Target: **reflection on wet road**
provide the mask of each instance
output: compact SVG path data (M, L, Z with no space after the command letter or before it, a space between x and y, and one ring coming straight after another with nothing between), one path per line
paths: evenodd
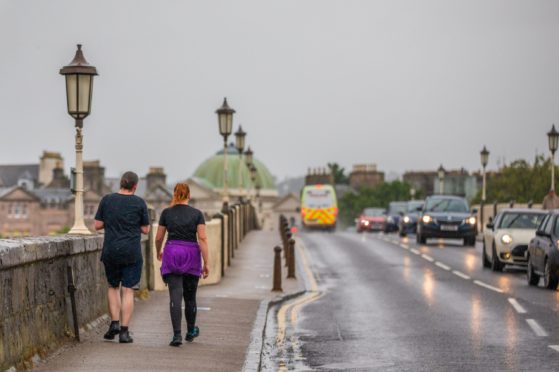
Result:
M556 370L559 363L559 329L558 322L559 294L538 288L528 288L522 270L514 269L499 274L481 268L480 247L466 247L450 242L436 241L426 245L417 245L414 239L371 234L335 233L307 233L299 237L316 278L321 297L300 307L294 333L300 349L299 364L316 370L442 371L533 370L541 371ZM544 337L538 328L546 333Z

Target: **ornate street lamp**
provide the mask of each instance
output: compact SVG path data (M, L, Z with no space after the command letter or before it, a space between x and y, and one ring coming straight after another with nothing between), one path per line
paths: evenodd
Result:
M439 194L444 194L444 186L445 170L441 164L437 171L439 182Z
M483 204L486 200L486 169L488 162L490 152L487 149L485 145L480 153L481 162L483 171L482 190L482 199L481 197Z
M223 136L224 142L224 168L223 203L223 207L222 209L224 212L228 210L229 199L228 190L228 174L227 151L228 151L227 140L229 136L232 132L233 120L233 115L236 111L229 106L225 97L223 103L220 108L215 111L218 116L219 132Z
M555 190L555 172L554 155L558 148L559 138L559 133L555 128L554 124L553 123L551 131L547 133L549 145L549 149L551 153L551 190Z
M239 128L235 134L236 144L236 148L238 152L239 157L238 172L238 181L239 199L242 203L243 200L244 190L242 179L243 153L245 145L245 138L247 133L242 130L242 126L239 126Z
M257 169L254 164L251 164L249 168L251 181L253 186L254 191L255 190L257 177Z
M482 195L481 199L480 208L481 231L485 230L484 221L484 206L486 199L486 169L488 162L490 153L487 149L485 145L484 146L480 153L480 156L482 168Z
M60 74L65 76L66 84L67 108L69 114L75 119L76 135L75 139L76 161L75 210L74 224L68 234L89 235L91 233L85 224L84 218L83 159L83 137L82 133L83 125L83 120L90 114L92 97L93 77L98 74L96 68L88 63L85 59L79 43L74 58L69 65L65 66L60 70Z
M245 162L247 166L249 169L250 171L250 167L253 163L253 152L249 146L247 150L244 152Z

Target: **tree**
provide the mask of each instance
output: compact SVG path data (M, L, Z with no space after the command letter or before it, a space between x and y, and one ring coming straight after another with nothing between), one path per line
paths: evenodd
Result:
M341 166L337 163L328 163L327 166L329 169L334 178L334 183L337 184L346 184L350 183L348 178L345 174L345 168L339 167Z
M387 208L390 202L395 201L406 201L410 199L410 185L406 183L397 180L397 181L383 183L374 188L364 189L357 193L348 193L341 197L339 203L340 216L341 222L348 226L353 224L354 219L358 217L361 212L366 208L370 207Z
M550 189L551 175L551 163L549 158L546 159L543 155L537 155L532 166L528 161L520 159L504 166L499 173L491 175L487 178L487 194L486 201L490 203L495 201L504 203L513 200L518 203L526 203L530 201L537 203L541 202ZM481 190L473 201L478 204L481 200Z

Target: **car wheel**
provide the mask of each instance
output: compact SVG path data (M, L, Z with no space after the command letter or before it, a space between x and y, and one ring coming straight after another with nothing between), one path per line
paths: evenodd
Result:
M495 243L493 243L492 248L492 254L491 267L492 271L499 272L501 272L503 269L504 265L499 259L497 256L496 247L495 248Z
M400 231L399 234L400 237L406 237L407 234L403 231Z
M482 263L483 263L482 267L485 268L490 268L491 266L491 262L488 260L486 252L486 245L484 240L483 244L482 253Z
M530 255L528 258L527 275L527 280L529 285L532 286L536 286L538 285L540 280L540 276L534 272L534 270L532 262Z
M419 243L422 244L426 244L427 238L422 235L420 235L419 238Z
M547 289L556 290L558 286L559 282L557 277L553 274L551 270L551 266L548 259L546 258L545 262L544 275L544 285Z
M466 238L464 238L464 246L475 246L475 236L474 238L468 237Z

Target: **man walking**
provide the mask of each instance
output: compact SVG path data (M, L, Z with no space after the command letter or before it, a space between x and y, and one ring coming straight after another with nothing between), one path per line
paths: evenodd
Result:
M125 172L120 180L120 192L107 195L102 198L95 217L95 230L105 230L103 249L101 259L104 265L107 279L109 284L108 295L109 309L112 321L104 339L112 340L119 334L119 343L133 343L129 333L128 326L133 312L134 300L133 288L137 286L140 281L143 263L141 252L141 233L147 234L149 230L149 218L146 203L140 198L134 195L138 182L138 176L133 172ZM122 300L120 291L122 287Z

